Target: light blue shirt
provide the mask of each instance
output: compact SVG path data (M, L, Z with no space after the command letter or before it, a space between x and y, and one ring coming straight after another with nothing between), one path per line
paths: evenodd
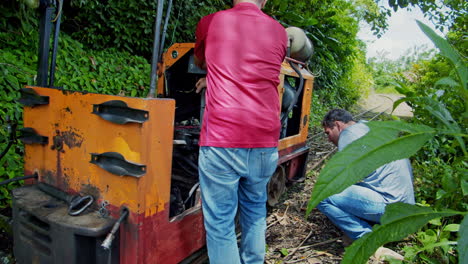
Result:
M401 159L386 164L380 167L370 174L360 182L356 184L358 185L369 188L381 194L388 203L402 202L411 204L415 204L413 185L413 177L412 168L408 159ZM338 142L338 150L340 151L345 148L348 144L365 135L369 131L369 127L365 123L367 121L360 121L353 125L352 125L341 131Z

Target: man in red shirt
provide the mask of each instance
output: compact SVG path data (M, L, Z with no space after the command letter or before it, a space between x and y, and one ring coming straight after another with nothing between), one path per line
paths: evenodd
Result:
M206 86L206 102L200 138L199 170L205 228L207 233L207 245L211 264L222 263L263 263L265 254L266 206L267 195L266 186L277 166L278 154L277 149L280 127L280 110L278 90L280 68L286 53L287 43L287 34L281 25L261 11L267 0L233 0L234 8L214 13L201 19L196 29L195 63L207 69L207 77L197 82L197 92ZM234 221L238 207L242 232L240 250L237 245Z

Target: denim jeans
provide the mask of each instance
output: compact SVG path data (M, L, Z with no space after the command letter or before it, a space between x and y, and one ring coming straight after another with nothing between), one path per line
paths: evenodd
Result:
M229 148L201 147L199 158L199 171L202 200L202 205L210 264L263 264L265 252L266 208L267 195L266 188L268 182L277 167L278 155L277 148ZM235 230L235 217L239 206L240 222L242 233L240 248L238 248Z
M328 217L331 221L348 235L351 239L355 240L367 233L372 231L372 223L380 223L380 217L384 214L386 203L382 195L368 188L357 185L352 185L340 193L331 196L325 199L317 206L320 211Z

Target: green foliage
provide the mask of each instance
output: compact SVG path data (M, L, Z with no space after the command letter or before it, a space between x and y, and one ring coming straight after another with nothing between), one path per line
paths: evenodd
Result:
M439 217L445 217L463 213L459 212L453 211L434 211L429 208L401 203L396 203L394 204L387 205L385 213L381 219L381 225L375 225L372 232L368 233L361 238L354 242L351 246L347 248L342 263L346 264L349 263L366 263L370 256L383 244L400 240L406 237L410 233L414 233L423 226L430 220Z
M287 249L285 248L281 248L280 251L283 256L287 256L289 253Z
M8 131L8 126L14 123L22 125L22 107L17 102L20 96L19 92L23 85L33 81L35 71L31 69L30 65L35 63L31 57L23 56L23 53L18 50L9 49L12 46L28 46L28 39L20 36L14 41L15 34L9 34L4 32L0 32L0 39L5 40L2 44L2 49L0 49L0 71L3 77L0 80L0 111L0 140L2 148L0 151L4 151L10 140L10 133L14 133L14 131ZM0 161L0 181L23 175L23 145L14 143L6 154ZM18 187L19 183L15 182L0 186L0 208L8 206L11 199L10 190Z
M429 204L438 209L452 208L453 209L463 211L468 211L468 202L465 197L468 193L465 186L468 179L466 168L468 167L465 161L455 162L448 162L438 157L431 157L431 160L420 161L416 158L413 162L414 174L414 187L418 197L418 201L422 204ZM425 148L430 149L434 148L434 146L425 147L421 150L425 152Z
M157 5L157 1L134 1L130 0L114 1L81 0L71 2L72 6L64 9L65 19L63 23L63 30L88 47L99 50L110 48L127 51L137 55L143 56L147 59L151 58L154 37L154 33ZM194 32L197 22L204 16L219 10L226 9L231 2L221 0L209 1L185 0L187 1L173 1L172 10L169 17L169 23L167 29L167 40L165 44L165 49L175 42L194 42ZM163 21L165 20L166 12L164 9L163 16Z
M468 89L467 88L468 76L468 69L465 62L457 51L444 39L438 35L427 26L419 21L416 21L421 29L441 51L441 55L448 58L452 62L455 67L458 76L464 90Z
M437 1L431 0L389 0L388 3L391 8L396 11L400 8L406 8L410 6L415 7L419 7L422 11L426 17L427 17L439 28L450 27L460 19L466 19L466 10L468 10L468 3L464 0Z
M435 55L433 50L429 50L424 46L419 47L414 47L407 50L404 55L395 60L388 59L386 53L379 53L377 57L370 58L368 62L370 67L372 68L372 74L375 84L374 88L377 93L403 93L398 90L398 85L394 83L396 78L403 76L403 77L413 81L416 81L417 74L411 71L412 67L417 67L418 64L431 58Z
M350 92L350 96L354 96L357 100L362 97L366 97L373 88L374 82L372 76L372 70L367 64L365 60L365 53L361 51L365 49L365 44L361 43L358 48L358 55L355 60L352 68L348 76L347 81L349 82L349 86L354 88Z
M143 58L131 55L127 52L119 52L113 49L98 51L88 49L65 34L61 34L57 59L55 86L69 90L95 92L106 94L110 94L142 97L147 94L149 87L150 64ZM0 78L0 135L1 152L7 146L9 139L8 125L7 118L18 125L18 129L22 127L22 107L18 102L20 95L20 89L26 85L34 85L37 66L37 56L38 30L27 20L22 20L23 12L14 12L19 6L11 2L6 3L11 4L0 11L3 14L9 14L0 18L0 24L7 30L0 32L0 71L3 78ZM0 181L24 175L23 170L23 155L24 151L22 143L17 141L0 161ZM17 181L0 187L0 208L9 206L11 200L10 191L20 185ZM33 19L34 15L28 18ZM25 13L29 12L26 8Z
M370 0L357 0L353 2L355 2L356 6L356 13L357 17L365 21L370 25L371 29L376 36L380 38L388 27L387 19L391 14L390 10L379 5L378 1Z
M416 180L416 184L435 184L442 188L434 187L423 195L432 199L421 200L421 194L417 194L417 199L424 205L427 201L434 202L436 210L409 205L388 205L379 225L348 248L342 263L364 263L371 254L381 245L388 242L399 240L423 227L428 221L436 217L445 217L446 226L426 226L424 230L416 234L416 241L422 246L406 250L408 259L418 258L415 262L432 263L439 261L447 263L454 261L453 252L458 249L458 263L468 263L467 252L467 243L465 238L467 225L466 218L459 224L460 216L466 217L467 213L468 167L466 161L467 154L465 140L468 136L466 132L466 123L462 121L466 115L466 107L446 107L465 99L466 61L443 39L438 37L427 27L419 25L453 65L454 77L434 80L433 85L445 85L447 90L457 88L457 93L449 93L449 97L442 98L442 92L422 96L399 82L401 92L413 96L400 101L409 101L417 111L412 125L401 122L369 122L370 132L352 143L333 157L320 174L309 202L307 213L323 199L342 190L358 181L383 164L415 154L429 140L429 144L415 159L428 168L424 171L430 176L414 174L423 178ZM449 109L455 109L462 113L461 117L455 118ZM455 242L452 233L458 229L459 241ZM432 128L421 124L431 124ZM435 175L438 170L442 175ZM440 163L433 164L434 160Z
M414 237L416 243L410 247L406 245L403 249L406 259L413 261L422 260L427 263L457 263L453 253L453 246L457 245L456 241L452 240L452 232L458 232L460 227L458 224L454 224L444 225L438 217L437 219L430 220L426 230L417 232Z
M60 38L60 48L57 59L56 80L56 85L62 87L67 90L84 91L106 94L122 95L136 97L145 97L149 89L150 65L145 59L141 57L133 56L127 52L118 52L114 49L110 49L99 51L84 49L82 45L65 35Z
M460 134L462 133L460 126L455 121L450 113L442 103L435 100L429 97L406 97L394 102L394 110L400 103L405 101L418 104L427 111L440 122L440 123L446 131L446 132L454 135L458 142L465 156L467 153L464 141Z

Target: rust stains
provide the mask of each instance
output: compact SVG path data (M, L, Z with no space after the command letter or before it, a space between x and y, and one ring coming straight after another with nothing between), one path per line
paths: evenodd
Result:
M46 183L51 185L55 185L56 184L55 173L55 172L48 170L43 170L41 173L41 180Z
M96 201L99 197L100 199L100 190L95 186L88 184L82 184L81 187L80 193L83 195L90 195L94 197Z
M65 107L67 108L64 108L64 111L71 114L73 113L69 107Z
M68 95L79 94L84 95L89 93L86 91L79 91L65 90L61 89L60 91L61 91L63 95Z
M83 138L82 136L71 129L70 130L62 132L63 143L64 143L70 148L77 147L81 147L81 146L83 142Z

